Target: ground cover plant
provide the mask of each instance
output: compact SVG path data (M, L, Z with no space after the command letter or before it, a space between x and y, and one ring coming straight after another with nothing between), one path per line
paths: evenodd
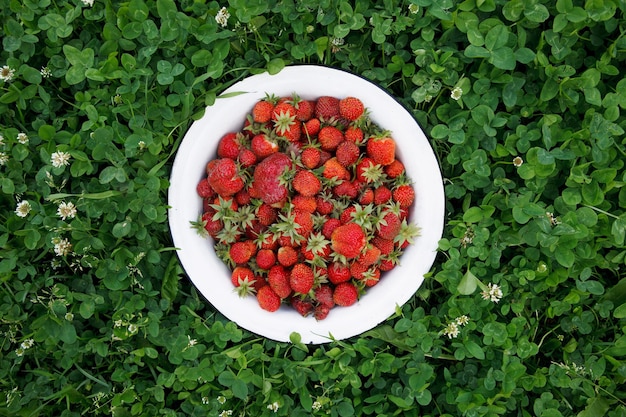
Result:
M624 159L626 26L624 2L616 0L532 0L290 1L233 0L229 1L0 0L0 135L0 414L13 416L144 415L348 416L352 415L459 416L625 416L626 283L623 279L626 228ZM226 87L248 75L299 63L316 63L350 70L381 85L410 110L430 137L444 174L447 200L446 225L436 262L419 292L382 325L352 339L307 347L294 333L292 343L277 343L239 329L204 302L188 281L177 260L167 225L167 186L172 161L184 133Z

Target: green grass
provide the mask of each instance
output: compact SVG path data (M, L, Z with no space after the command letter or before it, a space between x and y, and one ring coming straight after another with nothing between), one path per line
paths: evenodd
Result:
M626 229L625 118L626 3L616 0L503 0L321 1L232 0L226 3L185 0L129 1L0 0L0 135L0 416L146 415L257 416L361 415L384 416L626 416L626 282L623 278ZM352 71L382 86L410 110L431 139L445 178L447 220L436 263L419 292L384 323L359 337L316 346L271 341L242 330L219 314L195 291L178 262L167 225L167 190L171 164L184 133L225 88L249 75L300 63L321 64ZM214 18L226 6L229 18Z

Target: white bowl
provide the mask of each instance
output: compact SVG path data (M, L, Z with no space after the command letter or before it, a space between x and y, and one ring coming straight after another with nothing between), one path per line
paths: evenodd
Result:
M215 104L207 108L204 116L190 127L179 148L173 166L169 191L169 224L180 261L190 279L203 296L223 315L247 330L277 341L289 341L291 332L299 332L303 343L323 343L355 336L373 328L394 314L396 306L401 306L414 296L434 262L438 242L442 235L444 219L444 196L442 176L435 156L427 138L410 113L384 90L363 78L341 70L311 65L287 66L275 76L265 73L251 76L226 89ZM254 103L270 92L278 96L290 96L294 91L307 100L326 95L338 97L353 96L359 97L370 111L371 119L382 128L390 130L397 143L397 156L404 164L416 190L416 200L411 208L410 219L421 228L421 235L405 251L398 266L390 271L355 304L349 307L334 307L325 320L317 321L312 317L303 317L290 307L284 306L272 313L262 310L253 296L241 298L233 291L229 270L215 255L210 238L200 237L189 223L197 220L202 210L202 203L196 192L196 185L205 174L206 163L215 156L219 139L226 133L241 130L245 114L250 111Z

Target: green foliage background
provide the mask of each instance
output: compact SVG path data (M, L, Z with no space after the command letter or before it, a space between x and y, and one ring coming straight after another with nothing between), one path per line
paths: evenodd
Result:
M0 81L0 150L9 158L0 170L0 415L29 416L112 415L116 416L195 415L306 416L312 415L439 416L625 416L626 284L623 280L626 225L626 196L624 164L626 25L624 0L424 0L371 2L364 0L231 0L227 3L186 0L95 0L93 7L76 0L0 0L1 65L16 70L10 81ZM448 217L436 264L419 293L384 324L354 339L317 346L269 341L240 329L206 304L184 276L168 233L166 204L169 172L175 151L187 128L226 87L248 75L300 63L322 64L350 70L382 86L410 109L432 140L445 178ZM443 335L445 326L463 314L471 319L455 339ZM504 293L499 303L483 300L479 290L489 283L498 284ZM56 213L60 201L75 203L79 214L64 221ZM55 256L53 240L67 237L74 251L65 257ZM70 166L54 168L49 159L56 150L71 154ZM16 216L15 206L24 199L33 207L26 217ZM215 17L223 6L231 13L226 27L219 26ZM455 86L464 92L457 102L450 97ZM21 131L29 136L26 145L16 139Z

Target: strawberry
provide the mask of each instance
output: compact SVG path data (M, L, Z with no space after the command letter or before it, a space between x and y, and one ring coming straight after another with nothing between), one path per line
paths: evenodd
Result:
M340 198L342 197L346 197L352 200L356 198L358 194L359 190L355 182L345 181L333 187L333 193L336 197Z
M344 282L336 285L333 295L333 299L335 303L340 306L349 306L354 304L358 299L358 291L354 284L348 282Z
M231 277L231 282L238 292L239 296L243 297L253 292L254 292L254 285L256 281L255 275L251 269L247 267L241 266L237 266L232 270Z
M221 220L217 219L213 220L213 215L215 214L215 210L213 208L211 213L209 210L202 215L202 220L205 224L204 227L211 237L216 238L218 234L223 228L225 224Z
M335 127L329 125L321 128L318 134L318 141L320 144L322 150L330 151L334 151L337 147L344 139L343 133Z
M264 310L271 312L277 311L280 307L281 303L281 299L271 287L270 285L266 285L258 289L257 294L257 300L260 307Z
M272 205L277 204L281 205L287 200L288 190L285 184L281 179L286 170L291 169L292 165L290 158L282 153L274 153L264 159L256 165L253 176L254 177L252 186L255 190L255 194L259 196L265 203Z
M384 167L384 171L388 178L393 179L394 179L405 173L405 168L403 164L400 160L396 159L392 162L392 163Z
M298 262L298 254L296 250L292 247L288 246L280 246L277 251L277 260L279 264L285 267L290 267Z
M220 158L215 161L207 178L210 185L216 192L219 196L229 196L233 195L244 187L244 182L238 171L236 163L233 159L227 158Z
M295 209L310 213L314 213L316 211L317 207L316 201L315 197L311 196L309 197L301 195L297 195L292 198L291 203Z
M393 240L387 239L385 239L379 236L375 236L372 240L372 244L380 250L381 255L389 255L394 249L394 244Z
M318 195L314 198L316 198L316 203L317 207L316 210L319 214L326 215L331 214L334 208L333 202L325 195Z
M357 263L358 262L368 267L378 262L380 258L381 254L381 250L376 246L372 245L366 249L363 253L361 253L357 259Z
M321 123L319 119L315 118L314 118L307 121L302 124L302 128L303 132L302 133L306 136L310 138L310 137L317 136L321 128Z
M365 272L361 280L365 285L367 287L371 287L375 286L379 282L381 274L381 270L377 267L372 267Z
M337 146L336 151L336 157L339 163L345 167L349 167L356 163L360 156L360 149L355 143L348 140L344 140Z
M243 147L241 143L244 136L240 133L235 133L231 132L225 134L218 143L217 154L219 158L225 158L236 159L240 151Z
M395 268L396 264L393 260L387 259L382 259L380 263L379 264L379 269L382 273L383 272L389 271Z
M303 263L297 263L292 267L289 279L289 282L294 292L302 294L307 294L312 288L315 280L313 271L311 267Z
M284 299L290 296L292 292L292 289L290 285L290 275L289 271L285 269L282 265L275 265L270 268L267 278L267 281L270 286L278 296L282 299Z
M334 307L335 303L333 299L333 288L328 285L324 284L317 287L314 291L314 298L319 304L324 305L330 308Z
M307 238L313 230L313 226L314 227L312 214L309 212L297 209L294 209L294 219L296 226L296 232L301 236Z
M346 181L350 179L350 172L342 165L338 161L336 157L332 157L325 162L323 166L322 176L325 178L330 179L336 178L338 180L344 180Z
M382 205L391 200L392 198L392 193L390 189L386 186L382 185L374 189L374 204L377 205Z
M303 196L307 197L311 197L318 193L321 189L321 182L313 172L306 170L301 170L296 173L292 181L292 185L295 190Z
M363 279L368 268L368 266L357 261L350 264L350 273L352 277L359 281Z
M305 147L302 151L301 155L301 159L302 163L306 168L311 169L317 168L319 166L321 157L320 150L314 147Z
M342 224L341 220L334 218L332 218L327 220L322 227L322 233L325 238L330 239L334 230Z
M340 115L344 118L348 120L353 121L357 119L363 115L364 110L364 106L361 100L357 98L353 97L345 97L339 101L339 107Z
M261 123L266 123L270 121L274 110L274 105L271 101L267 100L262 100L257 102L253 107L252 112L252 117L254 122Z
M374 192L372 188L366 188L362 190L358 200L359 204L363 205L367 205L373 203L374 199Z
M360 127L353 125L349 125L344 132L344 138L349 141L353 142L358 145L362 144L364 138L364 134L362 129Z
M310 314L314 307L311 301L307 300L303 300L302 298L295 296L290 297L290 304L298 313L304 317L306 317Z
M351 274L349 266L345 264L338 262L333 262L328 268L328 278L331 283L335 285L350 280Z
M215 192L210 185L207 178L202 178L198 183L196 187L196 191L198 195L199 196L204 199L206 199L211 198L215 196Z
M330 311L330 307L323 305L320 304L315 307L314 312L314 316L317 321L319 321L325 319L328 315Z
M256 164L258 159L257 156L251 149L244 148L240 150L240 151L237 157L237 160L243 168L247 168L252 166Z
M326 120L340 116L339 103L339 99L335 97L329 96L322 96L317 99L315 107L315 114L317 118L322 118Z
M338 227L332 232L331 241L332 249L337 253L344 256L349 259L357 257L366 245L366 235L361 226L355 223L347 223Z
M314 114L315 110L315 103L309 100L305 100L301 98L296 94L294 94L289 102L293 105L296 110L296 118L301 121L305 122L312 118Z
M291 142L295 142L299 140L301 133L301 121L296 118L296 109L292 105L285 101L275 106L272 118L274 125L274 129L277 134L286 138Z
M410 207L413 202L415 198L415 194L414 190L412 186L407 184L402 184L395 188L392 195L393 200L399 204L401 208L406 208Z
M249 241L237 241L231 245L229 251L229 255L233 262L237 264L246 264L255 253L256 251L256 246L253 242Z
M268 226L272 224L276 221L277 217L277 209L276 209L265 203L261 203L263 204L259 205L256 211L256 216L260 223L264 226Z
M381 222L378 223L377 228L377 235L382 238L392 240L397 236L401 229L402 224L400 218L394 212L388 211L383 216Z
M357 181L368 184L375 184L381 180L383 176L383 170L381 165L374 162L371 158L367 157L363 157L357 164L355 173Z
M366 143L367 154L376 164L380 164L382 166L390 165L395 159L395 141L389 135L383 135L379 137L370 137Z
M259 268L264 269L269 269L276 264L276 256L273 250L269 249L259 249L256 255L256 262Z
M339 219L341 223L342 224L346 224L351 222L354 220L354 216L356 212L356 207L352 205L348 207L340 213L340 215Z
M252 152L259 158L257 159L262 159L278 151L279 147L277 143L273 140L268 135L264 133L260 133L252 138L251 144L250 144Z

